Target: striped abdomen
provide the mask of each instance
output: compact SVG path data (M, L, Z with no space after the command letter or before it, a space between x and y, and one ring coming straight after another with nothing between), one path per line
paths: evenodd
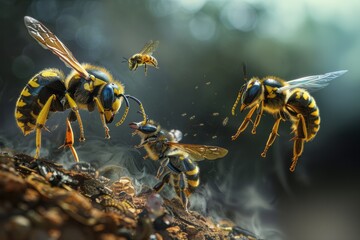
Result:
M302 89L294 89L290 94L286 104L286 108L291 116L297 118L297 115L300 114L304 117L305 123L305 127L307 134L305 140L308 141L312 140L316 135L319 130L320 126L320 119L319 110L317 106L314 98L306 91ZM297 123L294 122L293 127L294 129Z
M42 108L51 95L56 94L56 99L51 106L50 111L64 111L63 106L60 101L64 96L66 90L64 84L64 74L60 71L56 69L45 69L37 74L32 78L29 81L22 91L16 103L15 113L15 117L17 124L22 131L25 136L34 130L36 126L36 120Z
M182 186L185 186L186 191L187 195L189 195L198 187L200 183L199 174L199 168L196 163L195 163L191 160L188 158L183 156L179 156L176 163L171 161L168 165L168 166L172 173L172 179L175 190L180 197L179 192ZM185 182L183 182L182 183L180 175L185 173Z
M192 161L188 158L185 158L183 161L184 166L186 170L185 169L185 174L187 178L188 189L190 193L194 192L194 190L198 187L200 183L199 174L199 167Z

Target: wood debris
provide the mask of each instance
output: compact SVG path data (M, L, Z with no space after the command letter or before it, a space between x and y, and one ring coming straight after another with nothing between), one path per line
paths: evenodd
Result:
M14 155L0 153L0 226L0 239L87 239L119 240L132 239L139 240L158 239L257 239L250 235L245 238L239 238L231 228L219 227L209 219L196 212L185 212L178 199L163 199L150 188L136 195L131 176L123 176L116 181L112 181L102 176L89 163L77 163L70 169L65 169L60 165L45 159L36 160L24 154Z

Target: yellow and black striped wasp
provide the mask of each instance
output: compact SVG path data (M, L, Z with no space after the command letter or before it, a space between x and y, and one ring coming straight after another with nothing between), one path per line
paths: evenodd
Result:
M281 120L285 121L288 120L292 122L292 129L295 135L294 139L292 164L289 171L295 171L296 164L303 151L304 143L314 139L320 127L320 118L319 111L314 98L310 95L308 91L318 90L327 86L329 82L347 72L347 70L332 72L321 75L308 76L289 81L285 81L277 77L272 76L268 76L261 79L254 77L249 80L246 77L246 69L244 64L244 74L246 82L241 88L232 109L232 115L235 115L235 109L239 102L241 112L246 109L250 109L244 120L238 129L235 135L231 136L233 141L247 128L252 116L256 111L257 115L253 125L252 133L256 134L256 128L259 124L264 111L273 114L276 120L271 133L268 139L264 150L261 156L266 158L266 153L276 138L279 126Z
M146 43L142 50L138 53L134 54L131 58L127 59L129 68L131 71L135 71L138 67L144 65L145 77L147 74L147 65L152 66L156 68L158 68L158 63L155 57L151 56L158 46L159 42L160 41L153 41L151 40L147 43Z
M126 117L129 109L129 98L138 103L142 112L145 122L146 116L143 107L140 101L134 97L124 93L124 86L111 75L105 68L85 63L81 64L78 62L70 51L55 35L39 21L29 16L24 16L24 22L30 34L40 45L49 50L59 57L65 64L74 70L66 77L61 70L53 68L44 69L31 78L22 91L17 101L15 111L15 116L17 124L25 135L27 135L36 129L36 153L34 158L40 157L41 141L41 132L51 112L64 111L69 108L72 110L67 118L71 121L78 121L80 129L80 141L85 141L83 126L79 111L81 109L92 111L97 108L103 126L105 130L105 138L110 138L109 129L106 123L111 123L119 110L124 100L126 108L122 117L116 126L122 124ZM72 130L68 127L68 132L66 138L65 146L72 145Z
M157 178L162 179L159 183L154 186L154 190L158 192L163 188L166 183L171 184L174 188L177 195L180 199L182 204L187 211L188 207L188 196L200 185L199 174L199 168L195 162L206 159L211 160L222 158L227 155L228 150L217 146L213 146L178 143L182 138L182 133L178 130L174 130L168 131L164 129L157 123L152 120L148 120L146 123L142 122L135 123L137 122L130 123L130 127L135 130L134 133L140 136L141 140L140 144L136 147L142 147L146 150L147 154L144 158L150 157L154 161L160 160L160 166L157 172Z

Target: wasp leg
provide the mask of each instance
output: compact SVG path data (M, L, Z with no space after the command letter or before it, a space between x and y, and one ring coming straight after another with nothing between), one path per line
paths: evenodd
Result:
M79 141L85 141L84 132L83 124L80 116L78 107L76 103L67 92L65 95L65 96L72 110L75 114L79 124L80 132L80 136Z
M145 76L147 76L147 64L145 62L144 66Z
M176 194L180 199L180 186L179 188L180 175L178 174L174 175L173 174L172 183L172 184L176 193Z
M277 118L277 120L276 120L274 125L272 129L272 131L268 139L264 150L261 154L261 156L265 158L266 156L266 154L268 150L275 140L278 135L278 130L281 119L282 120L281 118Z
M145 146L146 144L151 143L156 143L154 142L158 139L155 137L150 137L145 140L141 140L141 143L137 145L135 145L135 148L141 148ZM135 135L138 133L134 132L133 135Z
M51 104L56 98L56 97L55 93L48 98L48 99L41 110L36 120L36 153L34 157L35 159L39 158L40 154L41 144L41 130L45 125L50 110Z
M261 118L263 114L263 106L264 104L262 100L261 102L257 109L257 115L253 126L252 133L252 134L256 134L256 129L260 122Z
M189 204L188 198L187 183L187 179L184 172L181 172L179 176L179 184L180 196L179 196L183 206L184 206L186 213L188 210L188 202Z
M305 120L303 116L304 115L299 114L296 116L300 119L299 120L296 127L295 134L296 134L294 138L293 155L292 162L290 167L290 171L293 172L295 171L296 166L298 158L300 157L302 153L304 148L304 144L307 137L307 134Z
M97 106L99 114L100 114L101 121L103 126L105 130L105 139L110 139L109 129L107 125L105 120L104 109L102 105L97 97L94 97L95 102Z
M184 189L181 189L180 184L184 183L183 180L185 179L181 179L181 174L179 174L175 176L177 177L173 177L173 186L176 193L179 198L180 201L183 206L184 206L186 212L187 211L188 213L188 206L189 204L188 197L190 194L189 190L188 188Z
M69 119L66 120L67 126L65 140L64 144L58 148L62 148L69 147L71 151L75 161L76 162L78 163L79 161L79 159L76 151L74 147L73 148L74 141L74 137L72 128Z
M164 173L168 164L169 164L169 161L170 159L166 157L167 158L162 159L160 163L160 166L157 172L156 178L160 178Z
M171 178L171 172L170 172L165 175L164 176L161 181L162 182L157 183L153 188L156 192L160 192L163 188L165 184L169 183Z
M248 125L251 120L251 118L253 114L258 107L258 105L254 105L256 106L252 107L248 113L240 126L237 131L236 134L231 137L232 141L233 140L237 139L240 134L246 129Z

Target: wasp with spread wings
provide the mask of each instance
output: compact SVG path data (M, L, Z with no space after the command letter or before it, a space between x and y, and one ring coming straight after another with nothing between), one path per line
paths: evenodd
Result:
M64 111L70 107L71 111L68 118L71 121L78 121L80 129L80 141L85 141L83 126L79 112L80 108L91 112L97 107L105 132L105 138L110 138L109 131L107 124L112 122L114 118L121 106L125 100L126 108L122 117L116 126L122 124L125 119L129 109L129 98L138 103L142 112L145 122L146 116L143 107L140 101L134 97L124 93L124 86L111 75L105 68L88 64L80 64L75 58L70 51L54 34L39 21L29 16L24 16L24 22L30 34L40 45L49 50L59 57L65 64L74 70L67 76L59 69L52 68L44 69L31 78L22 91L17 101L15 111L15 116L17 124L25 136L36 129L36 150L35 159L40 156L41 142L41 131L45 124L51 112ZM66 141L72 144L72 130L68 127L68 132L66 135Z
M264 150L260 156L266 157L266 153L276 138L279 126L281 120L288 120L292 122L292 129L295 135L294 139L292 163L290 167L291 172L295 171L296 164L303 151L304 143L313 139L319 130L320 126L320 118L319 111L314 98L310 95L308 91L318 90L328 85L330 81L344 74L347 70L332 72L321 75L309 76L289 81L285 81L277 77L269 76L261 79L254 77L247 81L246 76L246 70L244 65L244 73L246 82L241 88L232 109L232 115L235 115L235 109L240 101L240 112L246 109L250 109L235 135L231 136L234 141L247 127L255 111L257 115L253 124L252 134L256 134L256 128L259 124L264 111L273 114L276 120L271 133L268 139Z
M156 68L158 68L158 63L155 57L151 56L156 49L159 43L159 41L153 41L151 40L147 43L146 43L142 50L138 53L134 54L131 58L127 59L129 68L131 71L135 71L138 67L144 65L145 73L145 77L147 74L147 65L152 66Z
M129 125L136 132L133 132L141 137L141 143L136 147L144 147L148 154L144 158L150 157L154 161L160 160L160 166L157 172L157 178L162 179L159 183L154 186L154 190L158 192L163 188L166 183L171 184L174 188L178 197L180 198L182 204L187 211L188 207L188 196L200 185L199 174L199 168L196 163L198 161L205 160L203 159L212 160L223 158L228 152L228 150L215 146L199 145L178 143L182 138L182 133L178 130L174 130L168 131L164 129L157 123L152 120L148 120L146 123L142 122L136 123L134 122Z

